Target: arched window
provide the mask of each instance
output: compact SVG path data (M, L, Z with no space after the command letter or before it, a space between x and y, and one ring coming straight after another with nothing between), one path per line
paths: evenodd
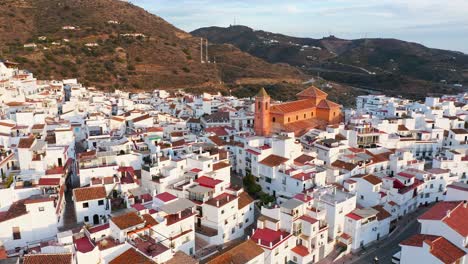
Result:
M296 115L296 120L298 120L298 115Z
M304 114L304 118L306 118L306 114Z
M314 113L312 111L311 114L312 118L314 115Z
M290 117L288 117L288 122L290 122Z
M336 116L336 112L333 112L333 116L335 117Z
M261 102L258 102L258 109L261 110Z
M273 123L277 120L276 119L275 117L272 117L272 121Z
M268 110L268 103L265 103L265 110Z

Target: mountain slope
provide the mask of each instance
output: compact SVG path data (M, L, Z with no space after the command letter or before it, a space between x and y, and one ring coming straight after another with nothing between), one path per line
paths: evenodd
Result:
M68 78L77 77L86 84L105 89L115 88L149 89L160 88L200 88L215 87L223 90L225 84L246 83L271 83L287 81L298 82L303 78L303 73L288 65L273 65L239 50L231 45L221 44L210 45L209 50L211 55L210 60L216 59L217 63L200 63L200 39L178 29L162 19L140 8L126 2L114 0L1 0L0 5L0 59L11 60L21 63L21 67L29 69L40 78ZM37 46L23 47L27 43L33 43Z
M320 39L290 37L285 35L256 30L243 26L232 26L227 28L215 27L201 28L190 33L196 36L205 37L216 43L228 43L234 45L244 51L273 63L287 63L302 69L307 73L314 74L320 73L322 77L350 85L395 95L404 95L412 97L420 97L432 93L439 93L456 92L460 89L453 84L461 84L468 85L468 55L458 52L427 48L419 44L392 39L368 39L346 40L332 36Z

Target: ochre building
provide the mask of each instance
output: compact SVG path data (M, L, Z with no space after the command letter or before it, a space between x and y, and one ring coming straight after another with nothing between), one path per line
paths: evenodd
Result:
M254 129L256 134L262 136L267 136L271 134L285 131L289 132L293 132L297 135L304 133L310 129L319 127L323 128L327 125L340 123L342 119L341 105L328 100L327 99L328 94L313 86L297 94L298 100L284 103L275 104L271 104L271 98L263 87L255 97L255 124Z

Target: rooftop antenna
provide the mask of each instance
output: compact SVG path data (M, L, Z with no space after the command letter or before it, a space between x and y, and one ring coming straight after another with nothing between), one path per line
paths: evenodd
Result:
M201 63L204 63L203 58L203 40L204 39L200 38L200 59Z

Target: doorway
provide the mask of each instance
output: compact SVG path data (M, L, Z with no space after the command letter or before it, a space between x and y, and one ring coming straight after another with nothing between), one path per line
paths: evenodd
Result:
M95 225L99 224L99 215L95 214L93 217L93 224Z

